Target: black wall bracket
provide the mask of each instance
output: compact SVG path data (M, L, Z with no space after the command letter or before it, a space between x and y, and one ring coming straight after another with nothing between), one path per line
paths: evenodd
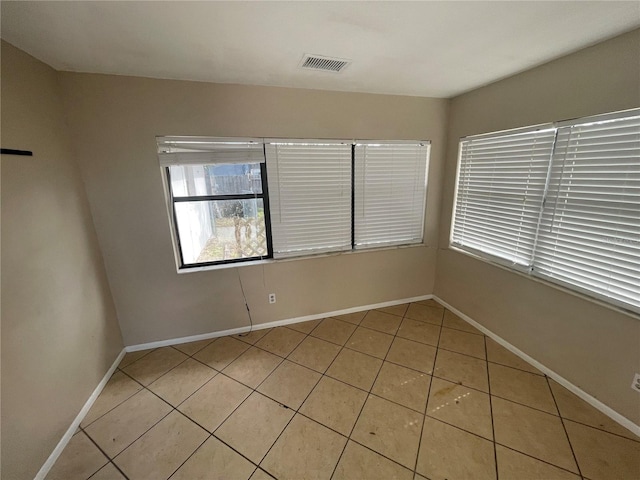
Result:
M22 150L11 149L1 148L0 154L14 155L25 156L33 156L33 152L32 151Z

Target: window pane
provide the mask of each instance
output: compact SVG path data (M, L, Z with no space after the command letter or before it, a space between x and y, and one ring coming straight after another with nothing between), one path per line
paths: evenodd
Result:
M589 122L559 129L552 165L547 197L542 216L533 273L561 283L566 283L627 304L640 308L640 282L637 275L640 270L640 116L598 122Z
M258 194L262 194L262 187L259 163L234 163L235 164L187 165L178 165L170 166L171 186L174 197L213 195Z
M419 243L423 242L423 227L426 187L426 180L429 146L420 144L360 144L355 146L355 248L364 248L387 245Z
M266 256L268 252L267 247L263 200L258 198L248 200L236 200L177 202L175 206L178 230L183 261L185 265L197 263L212 262L246 258L252 258Z
M351 145L346 143L326 144L307 143L303 141L284 144L267 144L266 154L269 177L270 208L272 225L274 258L278 258L347 250L351 250Z
M549 163L555 139L555 128L523 133L500 134L489 137L470 138L460 142L459 168L452 234L452 244L462 248L485 253L521 267L529 267L532 258L540 212L542 206Z

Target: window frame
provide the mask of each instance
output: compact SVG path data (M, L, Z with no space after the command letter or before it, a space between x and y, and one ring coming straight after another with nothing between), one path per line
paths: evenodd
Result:
M252 262L273 258L268 188L266 163L259 163L262 189L262 194L236 194L214 195L203 195L179 197L174 197L171 185L171 179L170 166L161 167L164 171L163 178L168 199L169 205L172 235L178 271L187 271L193 269L202 269L208 267L217 267L229 264ZM254 199L262 199L263 203L266 243L267 241L267 255L205 262L189 263L184 262L183 253L177 219L176 204L181 203L232 200L251 200ZM212 162L204 165L222 165L222 162Z
M177 273L187 273L245 265L253 265L266 262L276 262L346 254L360 253L369 251L395 249L425 246L424 230L426 223L428 188L431 148L431 140L381 140L331 139L269 138L219 137L157 136L156 140L160 162L161 177L165 193L166 205ZM351 200L350 204L351 214L351 245L349 250L333 250L274 258L269 191L269 170L266 152L266 144L276 142L301 142L346 143L351 146ZM355 151L356 145L364 142L382 144L420 144L427 147L425 170L425 184L421 225L422 236L420 242L404 243L384 243L358 247L355 243ZM183 256L182 247L178 226L176 207L177 203L224 200L245 200L256 198L263 199L267 255L261 256L185 264ZM262 189L262 194L207 195L183 197L175 197L172 192L170 165L212 165L225 164L225 161L197 162L192 163L183 160L173 163L162 158L167 152L161 150L164 141L172 142L177 139L185 139L216 143L241 142L245 141L261 143L264 160L260 162L260 170ZM245 163L257 163L249 161Z
M614 120L636 117L640 115L640 108L634 108L625 110L595 115L550 123L463 137L458 140L458 154L448 247L453 250L479 259L486 262L522 275L530 279L553 287L574 295L587 298L609 308L613 308L635 316L640 316L640 306L620 300L616 298L549 275L537 273L536 260L539 238L541 234L537 231L529 266L524 266L510 262L504 258L475 248L454 243L454 232L458 199L458 191L460 184L460 175L462 163L462 143L471 139L478 139L513 135L551 128L555 129L556 139L548 163L548 170L545 188L544 201L539 211L538 229L541 228L551 173L556 157L555 143L561 129L593 123L599 123Z

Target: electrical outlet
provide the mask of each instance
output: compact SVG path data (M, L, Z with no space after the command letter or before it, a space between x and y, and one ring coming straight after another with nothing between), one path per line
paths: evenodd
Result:
M631 387L632 389L637 391L640 392L640 373L636 373L633 380Z
M274 293L270 293L268 296L269 303L271 304L275 304L276 302L276 294Z

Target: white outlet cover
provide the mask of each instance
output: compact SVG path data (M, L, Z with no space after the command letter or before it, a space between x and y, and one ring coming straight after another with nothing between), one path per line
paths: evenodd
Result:
M636 373L635 375L632 383L631 386L632 389L638 392L640 392L640 373Z

